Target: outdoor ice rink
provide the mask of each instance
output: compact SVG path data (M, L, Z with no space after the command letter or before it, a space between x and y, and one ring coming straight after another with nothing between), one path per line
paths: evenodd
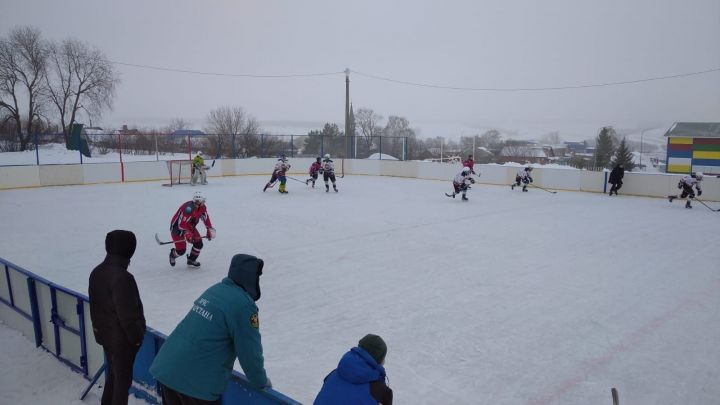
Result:
M138 247L130 266L139 286L149 326L169 335L200 293L226 275L230 259L236 253L255 254L266 261L261 283L260 322L268 374L276 389L302 402L311 404L325 377L348 349L367 333L381 334L389 346L386 368L396 404L611 404L610 387L618 387L624 404L719 404L720 396L720 251L717 247L720 216L697 203L692 211L660 199L561 191L554 195L535 188L526 193L499 186L474 185L466 202L443 196L452 189L450 182L353 175L338 180L339 193L326 193L320 181L314 190L290 179L287 195L261 190L269 176L210 178L207 186L162 187L158 182L36 188L0 191L0 210L4 215L0 256L50 280L86 294L89 273L104 257L104 235L112 229L129 229L138 236ZM173 269L167 259L170 246L157 246L154 233L167 241L170 217L196 190L206 193L208 210L219 235L202 249L200 269L186 267L183 260Z

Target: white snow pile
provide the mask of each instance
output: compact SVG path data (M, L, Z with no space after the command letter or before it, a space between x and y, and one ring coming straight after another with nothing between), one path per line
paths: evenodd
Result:
M0 404L21 404L50 405L65 404L78 405L99 404L103 389L96 384L83 401L79 399L82 392L89 382L80 375L58 361L52 354L41 348L35 348L33 343L17 331L0 322L0 367L3 371L0 380ZM129 400L129 405L146 405L146 402L131 396ZM103 383L105 377L100 377L99 384Z
M397 160L399 159L387 154L375 153L371 155L366 159L374 160L372 159L377 160L381 159L384 160Z

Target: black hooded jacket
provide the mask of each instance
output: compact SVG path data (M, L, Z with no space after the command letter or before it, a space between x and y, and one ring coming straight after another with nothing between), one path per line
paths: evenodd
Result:
M624 176L624 168L623 168L619 166L615 166L611 172L609 176L609 181L607 181L611 184L614 184L621 183Z
M137 346L142 343L146 328L143 307L135 279L127 270L129 264L136 247L136 239L134 234L129 231L116 230L107 234L105 242L107 254L103 262L92 271L89 281L89 289L90 313L96 342L102 346L123 345Z

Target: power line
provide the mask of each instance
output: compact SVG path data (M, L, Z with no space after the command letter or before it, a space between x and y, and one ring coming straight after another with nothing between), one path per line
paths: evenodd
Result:
M376 75L352 70L351 73L371 79L418 87L460 91L511 92L554 91L615 86L688 77L707 74L716 72L720 72L720 67L705 70L692 72L622 81L561 86L543 87L500 87L496 88L488 87L466 87L439 85L401 80ZM314 77L331 76L345 74L345 71L326 72L299 74L270 75L266 74L245 74L196 71L174 68L170 68L138 64L134 64L116 61L110 61L117 65L161 71L201 75L225 77L270 78L291 78Z
M634 84L645 82L664 80L701 75L720 71L720 67L706 70L670 75L631 80L613 82L589 84L560 86L553 87L505 88L486 88L464 87L449 86L412 82L400 80L368 74L356 71L351 71L355 74L372 79L412 86L439 89L463 91L511 92L530 91L552 91L577 89L612 86Z
M273 75L245 74L225 73L211 72L195 71L173 68L160 67L147 65L133 64L115 61L109 61L112 63L118 65L146 69L171 72L182 73L211 76L232 77L266 78L285 78L308 77L329 76L333 75L344 74L344 71L321 73L297 74Z

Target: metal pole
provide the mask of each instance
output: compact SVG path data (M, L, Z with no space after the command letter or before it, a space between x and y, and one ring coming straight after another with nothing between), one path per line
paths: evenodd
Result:
M345 82L346 86L345 109L345 134L346 140L345 144L346 148L345 155L348 156L350 155L349 151L350 147L350 138L349 140L350 133L349 110L349 83L350 85L349 76L350 71L347 67L345 70L346 79Z
M154 134L155 145L156 151L156 161L159 161L159 152L158 147L157 134Z

